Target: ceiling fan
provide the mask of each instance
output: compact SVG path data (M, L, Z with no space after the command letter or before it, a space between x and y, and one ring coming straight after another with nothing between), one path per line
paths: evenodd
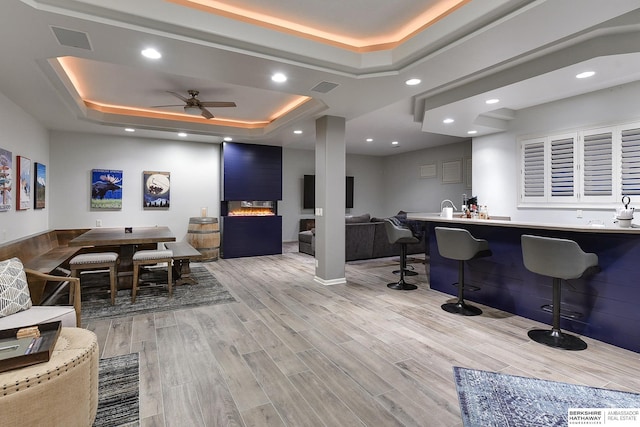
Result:
M228 107L236 107L235 102L213 101L200 101L198 98L199 90L188 90L189 98L187 98L175 92L166 91L184 102L184 105L180 104L172 105L160 105L152 107L153 108L172 107L183 106L185 113L191 115L200 115L207 119L211 119L215 116L206 108L209 107L215 108Z

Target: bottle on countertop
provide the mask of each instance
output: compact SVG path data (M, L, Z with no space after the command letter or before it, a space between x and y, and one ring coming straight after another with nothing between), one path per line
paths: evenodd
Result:
M488 213L488 209L486 205L481 205L479 211L479 219L488 219L489 217Z

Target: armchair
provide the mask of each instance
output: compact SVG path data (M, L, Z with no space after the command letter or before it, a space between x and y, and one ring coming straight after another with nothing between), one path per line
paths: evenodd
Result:
M20 263L16 269L7 269L1 273L0 284L5 289L9 286L8 281L12 279L12 272L19 276L26 277L29 294L27 300L31 298L31 304L26 304L28 308L0 317L0 329L7 329L60 320L63 327L81 327L81 307L80 284L79 278L50 275L26 268ZM49 281L69 284L69 302L72 306L57 306L41 305L41 298L45 285ZM26 275L22 276L20 269ZM15 282L20 282L19 277ZM7 261L18 260L16 258Z

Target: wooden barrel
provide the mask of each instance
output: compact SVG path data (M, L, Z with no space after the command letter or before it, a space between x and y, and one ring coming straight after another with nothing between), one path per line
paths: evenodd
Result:
M201 261L208 261L217 260L219 255L220 237L218 219L211 217L190 217L187 235L187 242L202 254Z

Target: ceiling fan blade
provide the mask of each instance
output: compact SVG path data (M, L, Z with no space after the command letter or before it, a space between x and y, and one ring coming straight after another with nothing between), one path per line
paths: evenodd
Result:
M202 116L207 119L211 119L214 117L212 113L205 108L203 107L201 107Z
M204 107L212 107L216 108L227 107L236 107L236 103L234 102L214 102L216 101L208 102L202 102L201 100L200 105Z
M184 105L182 104L175 104L173 105L159 105L148 107L150 108L154 108L171 107L181 107Z
M188 100L188 99L181 95L175 92L170 91L166 91L169 93L180 99L185 102L189 101Z

